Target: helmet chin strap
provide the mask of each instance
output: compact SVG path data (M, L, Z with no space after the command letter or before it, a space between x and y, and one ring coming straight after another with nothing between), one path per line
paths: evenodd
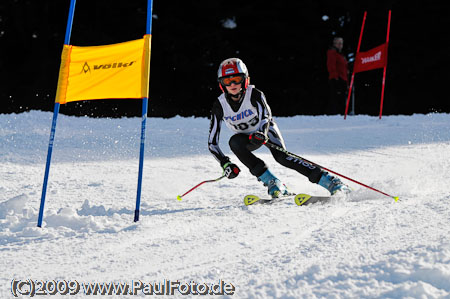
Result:
M236 98L236 99L241 97L242 93L242 89L240 92L235 95L230 94L231 97Z

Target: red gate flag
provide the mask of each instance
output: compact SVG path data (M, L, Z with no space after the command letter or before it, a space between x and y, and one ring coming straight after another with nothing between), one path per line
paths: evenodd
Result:
M362 72L379 68L384 68L387 63L387 43L383 44L365 52L361 52L357 53L354 66L354 73Z
M379 117L381 120L382 114L383 104L386 73L389 38L391 15L391 10L389 10L388 18L387 31L386 42L377 47L365 52L359 52L360 47L365 23L367 11L364 12L363 21L360 34L354 66L351 79L347 98L347 102L344 117L345 120L347 115L355 74L358 72L362 72L379 68L383 68L382 90L381 94L380 109Z

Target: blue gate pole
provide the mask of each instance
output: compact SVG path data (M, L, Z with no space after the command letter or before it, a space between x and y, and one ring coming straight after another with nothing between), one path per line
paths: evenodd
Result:
M136 201L136 205L134 218L134 222L139 221L140 205L142 185L143 170L145 141L146 122L147 118L148 102L148 97L144 97L142 104L142 116L141 135L140 150L139 167L138 180ZM151 35L152 19L152 10L153 0L148 0L147 11L146 33Z
M51 159L56 128L57 119L59 112L60 104L56 102L54 106L54 110L52 123L49 142L45 173L44 175L44 179L41 198L39 213L37 227L41 227L42 225L43 215L47 188ZM70 39L73 21L76 0L71 0L68 19L67 24L64 45L70 45Z

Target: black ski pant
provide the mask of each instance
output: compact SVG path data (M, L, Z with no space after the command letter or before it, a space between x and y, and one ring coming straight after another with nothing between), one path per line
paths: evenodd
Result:
M229 146L233 152L238 158L250 171L254 176L258 177L262 175L268 168L264 161L254 155L252 152L261 147L261 145L255 145L250 142L248 134L239 133L232 136L229 141ZM286 167L295 170L309 179L313 183L318 183L321 177L322 173L320 168L304 161L290 156L285 153L273 148L268 147L272 155L277 162ZM273 123L270 127L268 132L269 142L273 143L285 149L284 141L275 123Z

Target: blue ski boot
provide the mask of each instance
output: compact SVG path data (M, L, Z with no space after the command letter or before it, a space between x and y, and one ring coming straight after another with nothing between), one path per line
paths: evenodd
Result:
M258 181L262 181L264 185L268 187L268 194L273 198L277 198L283 195L288 194L288 191L285 185L281 183L281 181L276 177L267 169L259 178L258 176Z
M318 183L321 186L325 188L329 191L331 195L334 195L338 191L344 193L342 194L347 194L351 192L351 189L346 185L337 177L331 175L326 172L324 172L321 178Z

